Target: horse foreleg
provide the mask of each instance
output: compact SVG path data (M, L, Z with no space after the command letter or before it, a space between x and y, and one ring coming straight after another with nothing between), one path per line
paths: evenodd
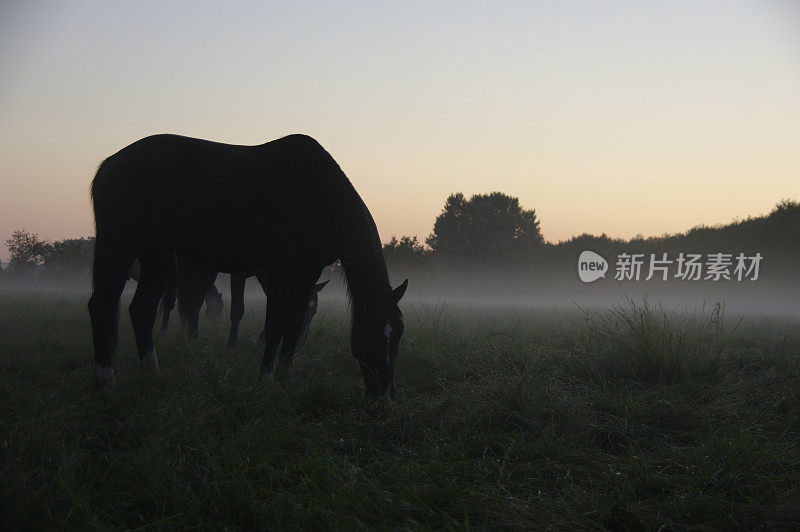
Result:
M163 297L161 301L162 315L162 320L161 331L163 332L167 331L171 313L175 307L177 296L177 283L174 281L169 281L166 286Z
M316 301L312 299L306 303L305 311L296 345L296 349L302 347L307 336L311 321L316 312Z
M277 378L289 378L291 374L291 368L294 353L301 335L308 309L308 304L313 292L315 282L320 276L322 268L315 268L296 275L289 301L287 316L277 371Z
M230 312L231 326L228 342L228 347L235 347L238 342L238 331L240 323L244 314L244 295L246 280L247 278L242 274L231 274L230 282L231 286L231 310Z
M203 301L203 294L191 294L179 295L179 313L183 324L186 329L189 338L194 339L198 337L199 323L199 316Z
M264 295L268 297L268 277L265 271L261 271L257 273L256 272L255 276L262 288ZM266 331L266 322L264 327L261 331L258 340L259 344L260 343L265 341Z
M218 272L204 270L183 260L179 263L178 286L178 305L180 318L187 331L189 338L193 339L198 337L199 314L205 299L205 295L214 282Z
M264 355L262 361L261 372L267 379L271 379L272 375L275 352L284 332L284 326L288 310L288 304L290 293L290 275L285 275L272 276L272 282L267 287L267 303L264 336Z

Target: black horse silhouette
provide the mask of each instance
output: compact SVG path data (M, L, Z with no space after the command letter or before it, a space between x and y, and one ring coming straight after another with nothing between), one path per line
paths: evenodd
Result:
M275 375L288 377L308 300L323 267L340 258L346 276L352 311L351 348L360 365L368 394L394 393L394 365L404 325L398 303L407 288L407 280L393 290L390 286L378 232L370 212L337 163L319 143L306 135L293 135L256 146L231 145L172 135L155 135L135 142L102 162L91 185L96 230L92 296L89 301L95 356L95 374L98 384L113 385L115 381L112 367L116 341L119 298L133 260L140 258L142 275L129 310L143 369L157 370L152 334L158 302L167 283L177 278L176 255L209 271L240 272L266 270L269 274L265 346L261 372L271 379L277 346L282 345Z
M244 313L244 296L246 279L255 275L266 296L268 293L268 275L266 271L261 272L233 273L230 280L231 286L231 327L228 341L228 345L232 347L238 345L238 328ZM311 322L318 309L319 301L319 292L326 286L329 281L315 284L310 298L307 305L296 347L300 347L304 344ZM266 336L266 324L260 335L259 340L264 340Z
M211 286L203 292L203 298L200 304L205 303L206 309L206 316L212 320L218 320L224 318L224 301L221 293L213 282ZM178 283L168 282L164 289L164 293L161 299L160 308L162 312L162 319L161 332L167 331L171 313L174 309L178 298L177 291ZM138 282L141 274L141 267L138 259L136 259L129 273L129 278ZM199 318L200 307L197 312Z
M161 332L168 330L170 312L175 308L176 300L181 301L182 320L187 327L189 336L193 338L197 338L200 307L205 302L207 316L211 319L220 319L224 313L224 305L221 292L217 289L214 281L216 274L204 274L198 267L178 258L178 269L177 284L170 283L166 288L161 305L163 313ZM256 276L266 296L267 292L267 272L232 273L230 277L231 293L231 326L228 343L231 348L238 344L238 329L244 313L244 297L246 280L250 277ZM302 346L305 341L311 322L317 311L319 302L319 293L330 281L326 281L315 285L308 303L296 347ZM211 282L211 286L207 289L199 283L187 283L184 279L205 279ZM138 280L139 270L138 259L131 271L131 277ZM259 341L264 341L266 333L266 325L260 334ZM195 296L204 293L203 300ZM182 286L181 293L178 292L177 286Z

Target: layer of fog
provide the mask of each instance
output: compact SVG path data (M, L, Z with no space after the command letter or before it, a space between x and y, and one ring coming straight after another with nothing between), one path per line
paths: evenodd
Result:
M574 310L600 310L632 301L670 310L691 312L712 308L719 303L730 314L800 317L800 281L797 277L763 278L753 281L724 280L716 283L708 282L673 280L666 282L655 281L619 282L610 277L587 284L581 283L573 272L474 272L394 272L389 273L394 287L407 277L410 284L402 303L446 304L450 306L483 306L516 308ZM88 298L92 287L86 282L71 284L17 283L7 277L0 285L2 291L41 293L61 293L72 296L83 294ZM330 279L331 283L320 293L321 307L329 300L338 305L347 300L346 284L340 273L326 270L320 280ZM246 284L246 303L248 310L267 302L257 279L251 277ZM215 285L222 291L227 306L231 302L229 275L220 274ZM129 300L136 288L135 281L128 281L122 299Z
M410 284L402 303L446 304L450 306L480 306L569 310L602 310L614 305L627 305L631 301L679 312L695 312L721 305L728 314L800 317L800 281L796 279L761 279L754 281L725 280L715 283L709 282L674 280L666 282L650 281L619 282L611 278L598 280L590 284L581 283L575 275L552 274L506 275L493 272L445 273L436 275L407 273L392 273L391 282L394 287L407 277ZM331 279L331 283L320 293L321 306L327 300L347 300L346 284L338 273L322 275L321 280ZM246 284L246 302L248 306L265 303L266 299L257 281L252 277ZM217 286L228 300L230 296L230 288L227 276L219 275Z

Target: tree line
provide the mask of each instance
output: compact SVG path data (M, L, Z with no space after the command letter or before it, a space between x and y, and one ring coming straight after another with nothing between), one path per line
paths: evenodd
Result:
M767 253L766 260L782 269L795 269L800 256L800 202L782 199L767 215L737 220L728 224L712 226L698 225L685 232L651 237L637 236L628 240L585 233L557 243L545 242L539 229L540 223L534 210L525 210L516 198L497 192L489 194L479 194L467 199L461 193L450 195L434 224L433 231L423 244L414 236L393 237L383 248L388 262L411 268L422 266L510 266L553 265L558 267L575 261L582 251L589 250L599 253L610 260L621 253L668 254L675 257L680 253Z
M0 273L4 276L15 277L39 277L57 279L89 279L91 275L91 266L94 248L94 237L73 239L68 239L52 242L40 239L37 234L31 233L24 229L13 231L11 237L5 242L10 254L10 260Z
M461 193L450 194L436 219L431 233L422 243L417 236L394 236L382 247L388 265L407 269L469 266L558 265L574 261L582 250L591 250L610 258L621 253L676 253L685 252L768 253L770 261L794 268L800 255L800 202L783 199L768 215L748 218L719 226L697 226L683 233L653 237L637 237L627 240L600 235L583 234L558 243L549 243L544 240L535 210L523 208L518 198L497 192L466 197ZM95 238L68 239L52 242L43 241L36 235L22 229L14 232L6 242L11 258L6 268L0 271L3 276L33 276L58 279L89 279Z

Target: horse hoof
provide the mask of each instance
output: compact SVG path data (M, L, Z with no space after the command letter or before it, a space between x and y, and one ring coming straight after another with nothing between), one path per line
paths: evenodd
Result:
M111 367L104 367L95 365L95 380L98 387L112 387L116 386L116 383L113 368Z
M154 349L151 349L147 354L140 359L141 366L144 371L151 372L158 372L159 368L158 361Z

